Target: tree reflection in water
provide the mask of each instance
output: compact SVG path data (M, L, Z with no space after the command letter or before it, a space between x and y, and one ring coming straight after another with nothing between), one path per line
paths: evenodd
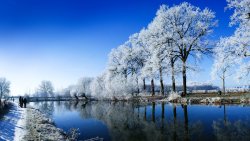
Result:
M74 111L78 112L82 119L83 120L91 119L95 119L101 121L108 129L111 140L127 141L128 140L141 140L145 141L160 140L170 140L177 141L181 140L185 141L194 140L211 140L215 139L219 140L236 139L243 140L249 138L250 131L249 128L249 122L237 121L233 123L226 121L226 108L224 105L224 118L223 122L219 121L215 121L209 125L205 125L206 126L210 126L212 131L208 131L204 132L204 122L199 121L190 121L188 116L192 117L196 115L189 115L188 109L193 107L186 105L180 105L164 103L154 103L156 102L148 103L117 102L104 102L98 101L88 102L80 102L68 101L66 102L58 102L57 101L55 105L54 102L43 102L36 104L40 110L45 112L51 115L55 109L59 111L61 110ZM208 135L213 137L206 138ZM233 133L237 133L237 135L231 134ZM80 131L85 133L87 131Z
M212 125L213 129L214 135L216 138L216 140L221 141L249 141L250 139L250 119L248 119L244 121L240 120L232 121L228 121L226 109L226 105L223 105L223 113L224 117L223 121L222 119L215 121L214 120Z

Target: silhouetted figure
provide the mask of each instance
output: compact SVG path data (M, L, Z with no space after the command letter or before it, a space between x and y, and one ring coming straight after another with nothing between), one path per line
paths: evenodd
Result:
M24 107L25 108L26 108L27 100L26 98L23 99Z
M22 109L23 106L23 99L20 95L19 100L19 104Z

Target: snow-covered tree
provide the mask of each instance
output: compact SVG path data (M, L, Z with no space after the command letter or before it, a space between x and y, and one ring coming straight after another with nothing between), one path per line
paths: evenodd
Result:
M132 51L131 56L132 56L131 60L133 64L136 73L137 79L138 91L139 93L139 79L142 79L143 83L143 90L147 89L146 88L146 85L145 78L142 74L142 69L145 65L146 61L148 57L148 53L146 51L143 43L141 39L140 38L140 33L135 33L129 37L129 41L131 48L132 46Z
M39 86L38 91L38 92L41 97L45 97L54 96L54 88L51 81L44 80L44 82L43 80Z
M235 25L237 26L235 32L231 37L233 39L232 42L234 43L235 51L236 55L238 55L238 57L242 59L242 62L239 68L240 68L237 72L237 78L239 78L241 79L248 75L250 71L250 63L249 59L250 53L249 49L250 45L250 0L227 0L228 4L227 8L235 10L234 11L232 17L231 15L231 20L230 24L231 26Z
M91 83L93 80L93 78L87 77L82 77L84 78L80 78L78 82L76 88L77 86L77 95L79 96L83 96L90 95L91 93L90 87Z
M175 91L175 76L176 72L175 67L175 62L178 61L177 56L178 58L178 54L176 54L176 48L173 46L174 30L168 26L170 21L166 15L167 12L169 8L165 5L164 6L163 4L157 12L156 16L153 21L149 24L148 28L148 32L149 31L147 36L146 41L149 42L150 49L154 57L152 58L153 60L154 68L158 68L159 72L161 88L162 95L164 93L163 76L163 74L167 71L171 71L167 69L170 64L171 68L172 86L172 91Z
M216 46L213 50L214 54L214 62L211 74L214 79L217 75L222 81L222 88L224 95L225 93L225 79L231 75L232 75L235 70L235 65L240 63L240 58L235 53L235 49L233 39L229 37L230 38L221 38L219 42L218 42Z
M186 76L187 63L189 56L197 56L199 57L202 53L206 53L208 51L207 44L207 40L206 38L208 34L212 32L213 27L218 23L215 20L215 15L212 11L207 8L203 10L188 3L185 2L175 6L169 8L164 5L160 7L162 19L167 20L164 25L173 33L171 36L175 47L174 51L178 57L182 62L183 89L184 95L185 97L187 88L186 83Z
M98 98L105 98L107 90L106 87L106 80L105 82L106 74L104 73L102 74L101 75L96 77L91 83L90 85L91 95Z
M250 0L227 0L228 3L227 8L232 9L234 9L233 15L230 16L231 20L230 25L241 24L248 24L249 26L250 12Z
M109 72L111 78L112 77L113 77L119 74L125 76L123 77L127 78L128 70L126 60L126 56L128 56L129 51L130 53L130 48L124 45L119 46L118 48L112 49L109 55L108 65L107 68Z
M1 99L4 97L9 95L10 91L10 83L7 79L6 81L6 78L0 78L0 102L1 104Z
M114 49L110 52L107 67L104 74L94 80L91 85L91 91L97 93L99 88L106 91L105 93L108 97L117 96L123 96L130 93L133 94L137 90L139 93L139 84L140 80L143 80L143 88L146 89L145 78L151 79L151 87L152 95L154 95L155 79L160 78L161 93L164 94L164 75L171 71L172 77L173 92L175 89L175 76L179 69L177 64L182 63L183 85L184 96L186 93L186 73L189 55L197 58L208 51L206 35L208 35L216 24L214 13L207 8L203 10L193 6L190 4L185 2L179 5L171 7L164 5L161 6L152 22L148 25L146 29L142 29L141 31L130 36L128 41Z
M155 94L155 88L154 79L155 79L158 72L159 67L155 68L154 63L155 65L153 58L154 55L152 51L153 50L153 46L152 46L150 41L152 40L151 37L152 36L151 31L150 31L147 29L142 29L140 33L139 38L143 45L142 46L147 57L146 60L145 64L142 69L142 76L146 78L149 78L151 83L151 92L153 97Z
M151 68L151 73L155 73L153 74L160 79L161 94L164 95L164 89L163 76L164 72L166 69L168 64L166 60L169 55L169 51L164 40L162 40L163 34L159 31L162 31L158 28L159 26L157 21L156 23L156 17L149 25L147 31L143 33L146 34L144 33L148 34L143 37L145 38L144 41L145 41L148 48L148 50L150 53L150 58L148 58L147 62L146 67L149 67L145 70L150 70ZM166 40L165 37L164 39Z
M138 73L138 69L136 61L133 54L133 49L130 42L125 42L125 43L121 45L117 48L113 49L109 55L109 62L108 62L106 79L107 85L107 89L111 95L115 96L124 96L128 94L132 94L133 95L135 91L134 89L138 89L138 78L136 74Z

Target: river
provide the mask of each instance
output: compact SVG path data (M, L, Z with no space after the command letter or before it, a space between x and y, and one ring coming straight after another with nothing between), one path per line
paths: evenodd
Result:
M155 102L144 104L146 103L118 102L72 102L60 102L34 102L29 104L39 109L53 119L57 127L67 131L71 128L78 128L80 133L79 139L82 140L93 138L98 136L106 141L132 141L136 140L141 141L182 140L201 140L205 141L218 140L228 141L229 140L250 140L250 105L183 105L160 102L154 103Z

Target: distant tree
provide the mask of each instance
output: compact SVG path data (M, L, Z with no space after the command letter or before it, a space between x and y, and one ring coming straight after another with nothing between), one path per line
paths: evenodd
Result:
M105 98L106 92L107 92L105 80L106 76L106 74L105 73L101 74L102 75L96 77L91 83L90 87L91 93L91 95L99 98Z
M61 96L67 97L71 97L71 95L70 91L71 91L69 87L68 88L64 88L60 93L63 95Z
M78 94L78 96L82 95L83 96L90 95L91 94L90 85L93 80L93 78L87 77L82 77L84 78L80 78L77 84Z
M52 96L50 97L54 96L54 88L51 81L47 81L46 80L42 81L38 89L38 91L41 97L47 97Z
M6 81L6 78L0 78L0 101L1 103L1 99L4 97L9 95L10 91L10 83L7 79Z
M236 54L235 56L234 44L232 44L232 39L230 38L221 38L219 42L218 42L216 46L213 50L214 54L214 63L212 69L212 76L214 79L217 75L222 81L222 88L224 95L225 93L225 79L230 76L232 75L235 70L235 65L240 63L240 59Z

